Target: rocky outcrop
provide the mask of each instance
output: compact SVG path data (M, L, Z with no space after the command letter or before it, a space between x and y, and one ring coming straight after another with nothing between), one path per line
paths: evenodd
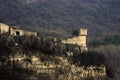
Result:
M20 64L18 65L25 69L28 69L35 72L37 74L48 74L49 76L54 78L55 79L56 79L55 77L57 76L57 80L78 80L90 78L96 79L97 78L101 79L105 77L106 75L106 67L104 65L98 66L76 66L76 65L71 63L66 57L57 57L59 56L53 57L51 56L52 59L48 59L43 61L39 56L34 56L34 55L30 57L29 57L25 55L13 55L15 56L11 56L6 60L7 61L5 62L10 61L13 66L15 63Z

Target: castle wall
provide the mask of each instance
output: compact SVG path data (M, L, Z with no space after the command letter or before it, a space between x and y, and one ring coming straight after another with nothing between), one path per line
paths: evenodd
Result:
M5 24L1 23L0 24L0 34L3 33L9 32L9 26Z
M37 36L37 33L35 32L31 32L30 35Z
M20 35L19 36L27 35L25 36L37 36L37 33L35 32L25 31L20 29L15 26L11 27L5 24L1 23L0 24L0 34L8 32L10 35L16 36Z
M80 46L86 47L86 36L79 36L77 37L69 38L66 40L62 40L63 43L68 44L76 44Z
M87 33L87 29L81 29L78 31L76 31L74 32L78 34L75 34L73 33L72 37L65 40L62 40L62 43L67 44L75 44L79 46L81 46L81 51L87 51L86 39Z
M29 36L30 36L30 32L28 31L26 31L25 30L24 35Z
M86 48L86 39L87 33L87 29L81 29L78 31L75 32L80 32L74 35L74 33L72 38L65 39L67 40L62 40L63 43L68 44L75 44ZM76 36L77 35L79 36Z
M32 32L26 31L25 30L24 35L31 36L37 36L37 33L36 32Z
M17 35L21 36L24 35L24 31L23 30L13 29L11 27L10 31L10 35L17 36Z

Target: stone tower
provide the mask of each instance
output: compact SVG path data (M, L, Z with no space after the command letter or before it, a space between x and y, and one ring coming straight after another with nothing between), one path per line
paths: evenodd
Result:
M87 49L86 40L87 33L87 29L79 29L81 30L73 31L72 37L65 40L62 40L63 43L68 44L75 44L80 46L84 48L85 49Z
M87 33L87 29L80 29L79 31L78 38L79 42L77 43L81 46L86 47L86 39Z

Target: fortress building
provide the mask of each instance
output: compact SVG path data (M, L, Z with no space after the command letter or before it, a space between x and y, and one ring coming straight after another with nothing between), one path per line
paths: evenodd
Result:
M36 36L37 36L37 33L35 32L25 31L20 29L16 26L12 26L12 27L2 23L0 23L0 34L5 33L9 33L10 35L17 36L22 36L24 35L29 36L33 36L31 35Z
M9 26L5 24L1 23L0 24L0 34L9 32Z
M87 33L87 29L79 29L81 30L73 31L72 37L69 38L65 40L62 40L63 43L68 44L75 44L82 47L82 49L87 50L86 39Z

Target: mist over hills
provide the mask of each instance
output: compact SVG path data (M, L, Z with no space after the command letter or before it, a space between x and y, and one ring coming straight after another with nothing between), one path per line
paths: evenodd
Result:
M0 22L3 22L10 25L17 25L23 28L28 30L37 31L41 33L42 34L55 36L64 37L70 36L70 34L72 31L73 30L84 27L84 28L88 28L88 33L90 37L94 37L96 36L98 37L103 36L109 34L114 34L119 33L120 29L119 27L120 25L120 1L118 0L0 0Z

